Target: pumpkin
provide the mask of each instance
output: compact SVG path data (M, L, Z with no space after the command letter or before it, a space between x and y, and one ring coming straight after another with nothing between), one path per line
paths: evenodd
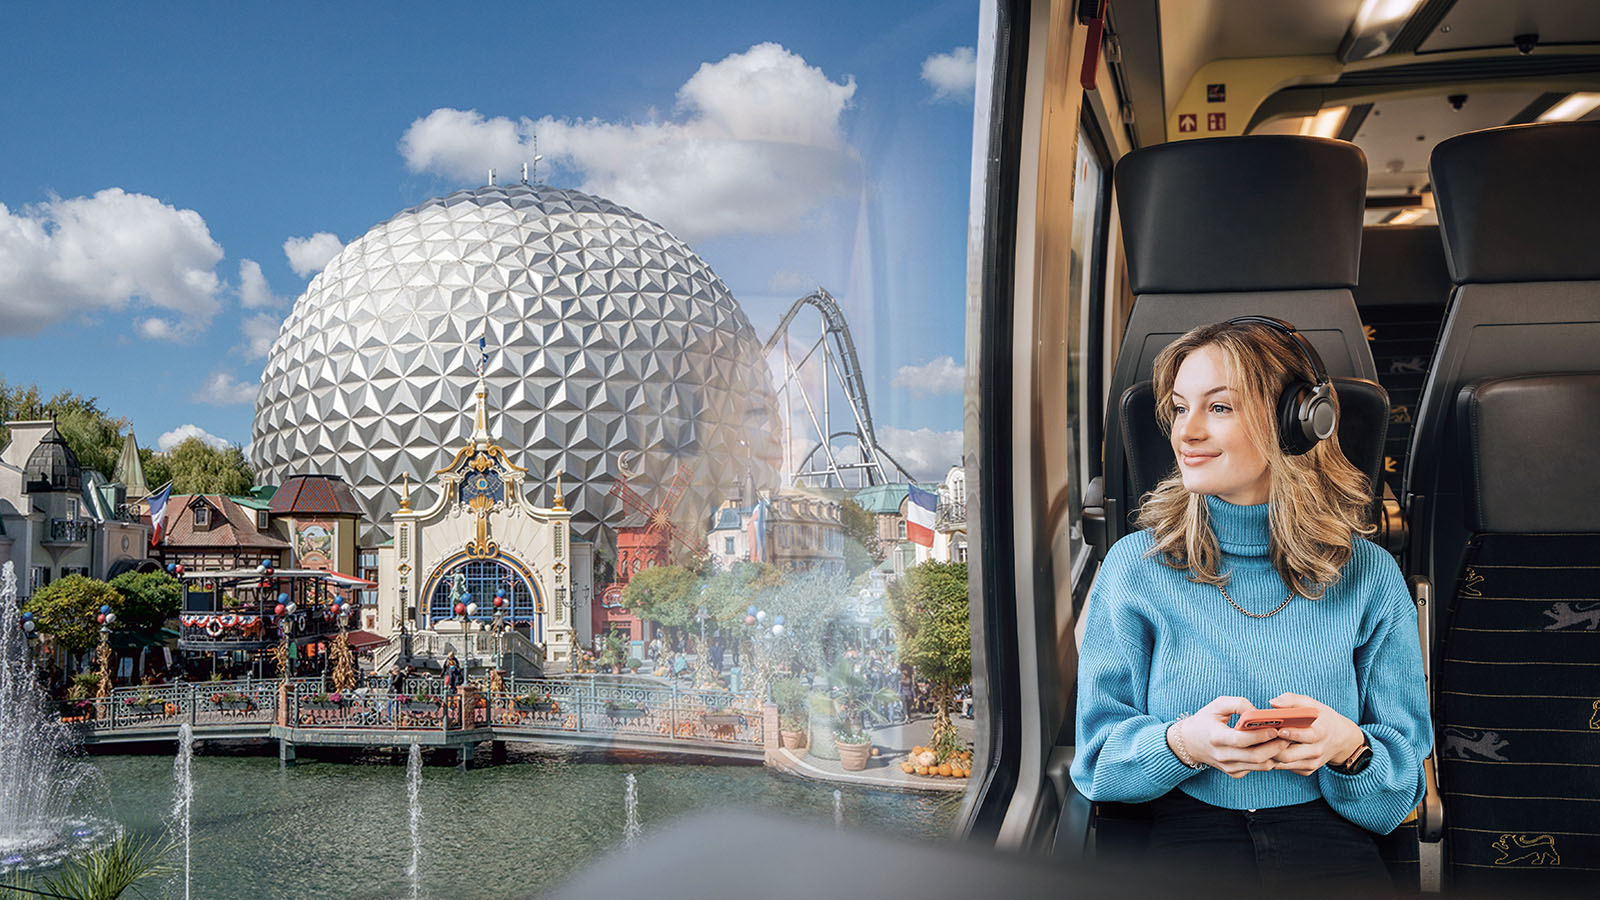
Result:
M910 774L914 772L915 767L908 762L902 762L900 765L901 770L905 773Z
M951 766L947 763L939 765L938 772L941 776L950 776L952 772Z
M880 749L877 747L873 747L871 750L871 756L876 757L880 756Z
M928 767L919 765L913 768L916 775L927 775L929 772Z

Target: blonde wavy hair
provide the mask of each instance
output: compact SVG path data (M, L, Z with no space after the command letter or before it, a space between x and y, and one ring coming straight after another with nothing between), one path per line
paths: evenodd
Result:
M1276 423L1278 398L1290 380L1314 381L1311 366L1292 338L1266 324L1225 322L1197 327L1166 347L1154 361L1154 386L1158 421L1169 436L1176 416L1171 399L1179 367L1189 354L1208 345L1218 348L1246 437L1266 460L1270 479L1269 529L1271 562L1287 585L1306 599L1320 599L1353 554L1354 535L1369 535L1377 529L1366 521L1372 497L1368 478L1343 455L1336 434L1303 455L1286 455L1279 446ZM1191 582L1224 586L1229 577L1217 570L1221 554L1203 495L1187 491L1174 463L1174 471L1143 498L1137 524L1151 532L1153 543L1147 554L1174 568L1188 570Z

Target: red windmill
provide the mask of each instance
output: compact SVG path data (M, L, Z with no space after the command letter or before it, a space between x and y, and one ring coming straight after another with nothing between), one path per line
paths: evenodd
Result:
M678 542L691 554L700 554L705 550L682 533L672 520L673 513L686 492L692 475L690 468L686 465L680 465L668 487L665 501L659 506L653 507L628 484L629 479L637 474L619 460L620 476L609 493L618 498L630 509L643 515L646 520L645 532L650 535L659 535Z

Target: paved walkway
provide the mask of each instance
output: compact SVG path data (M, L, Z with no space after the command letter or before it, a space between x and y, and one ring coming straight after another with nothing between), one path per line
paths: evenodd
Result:
M880 726L869 729L874 748L879 749L879 755L869 760L867 768L859 772L846 772L837 759L823 759L809 754L805 748L796 751L782 750L775 767L797 776L882 789L945 791L964 791L970 779L961 778L920 776L903 772L899 766L913 747L928 745L933 721L932 714L921 714L904 723ZM973 720L954 716L953 720L962 741L970 747L973 736Z

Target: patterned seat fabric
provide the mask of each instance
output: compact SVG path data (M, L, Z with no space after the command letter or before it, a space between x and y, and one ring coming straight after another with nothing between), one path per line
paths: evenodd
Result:
M1593 448L1600 439L1600 374L1503 378L1464 389L1457 409L1471 465L1472 537L1441 638L1436 716L1440 784L1445 806L1446 878L1450 889L1532 892L1600 885L1600 510L1600 482L1592 470Z

